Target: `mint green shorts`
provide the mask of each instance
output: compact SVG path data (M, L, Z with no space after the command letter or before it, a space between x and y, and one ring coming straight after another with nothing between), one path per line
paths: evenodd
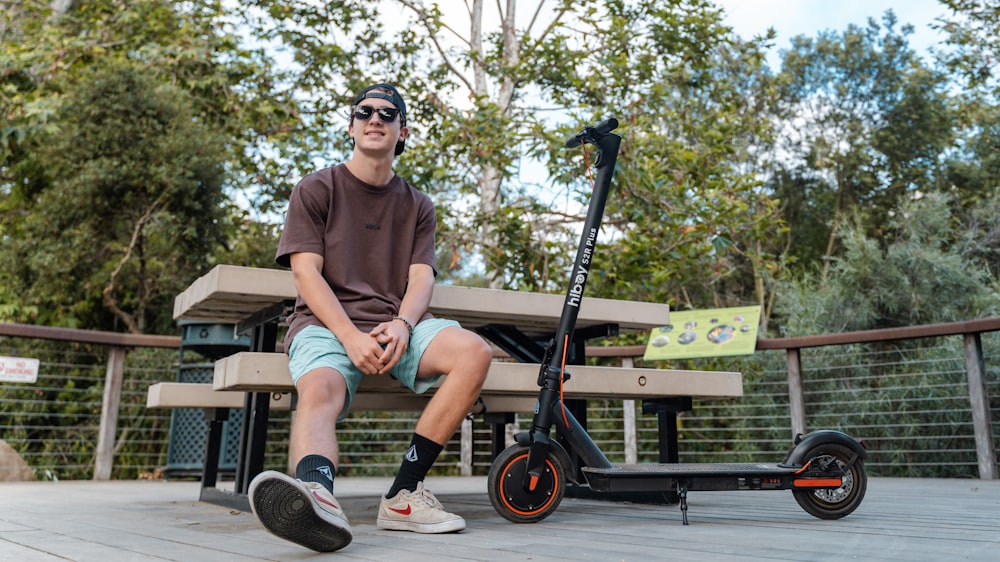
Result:
M315 369L323 367L332 368L341 374L347 383L348 393L343 410L338 421L344 419L348 413L356 391L365 375L355 367L348 356L344 347L328 328L317 326L307 326L293 338L289 352L289 366L293 382L296 384L303 375ZM434 337L442 330L449 327L460 327L457 321L438 318L433 318L419 322L415 327L406 352L389 374L403 385L417 394L421 394L433 386L441 376L417 379L416 375L420 359Z

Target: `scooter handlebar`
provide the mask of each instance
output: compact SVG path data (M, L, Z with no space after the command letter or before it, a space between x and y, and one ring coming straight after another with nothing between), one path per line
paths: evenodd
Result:
M577 133L571 136L567 139L565 144L567 148L574 148L588 141L593 141L597 138L617 128L619 123L617 119L612 117L593 126L589 126Z

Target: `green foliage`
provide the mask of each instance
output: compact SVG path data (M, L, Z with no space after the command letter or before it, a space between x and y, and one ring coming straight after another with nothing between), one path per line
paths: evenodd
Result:
M1000 41L995 30L1000 26L1000 3L996 0L941 0L941 4L947 7L950 11L949 17L941 18L934 27L947 34L946 44L950 47L942 51L941 55L945 63L973 89L983 89L995 95L1000 84L995 62L1000 51Z
M250 267L277 268L274 258L280 234L279 226L253 219L249 211L245 210L234 214L229 225L230 229L225 236L226 244L222 249L216 251L212 257L212 264L224 264Z
M750 92L760 93L763 100L770 86L760 76L762 43L737 41L721 22L721 12L705 2L610 2L596 21L591 54L565 70L568 76L552 94L555 99L571 99L580 108L572 110L575 120L586 123L609 113L618 117L623 142L614 187L606 212L605 233L595 263L594 294L695 306L708 302L738 302L763 298L755 292L755 281L774 257L762 251L761 243L782 230L774 202L759 190L755 175L736 164L749 158L750 144L769 134L769 124L752 105ZM566 154L560 145L550 145L549 165L553 178L572 187L582 204L589 196L588 186L581 181L580 158ZM719 295L721 285L736 276L733 295Z
M470 30L447 25L436 2L397 2L407 22L400 33L386 32L399 26L369 4L347 1L325 5L265 0L251 3L246 10L260 15L256 33L289 48L294 61L294 85L309 105L301 151L289 155L299 166L349 151L340 114L355 90L370 81L386 79L401 85L407 98L411 136L396 169L434 197L439 209L439 244L446 273L466 275L481 263L489 283L528 289L557 287L564 281L576 233L565 227L580 219L578 205L587 199L579 159L563 148L565 133L612 114L619 118L627 144L618 171L626 190L615 195L608 209L608 226L634 251L596 291L604 295L680 299L684 289L703 299L712 289L700 290L704 278L723 279L738 270L753 279L771 258L758 251L759 241L782 227L774 219L774 205L755 191L756 182L749 173L737 171L727 159L747 152L750 140L765 133L767 125L746 97L762 60L759 43L734 43L717 7L701 0L555 3L543 28L504 20L498 30L470 21ZM643 275L648 268L670 282L663 289L634 288L619 281ZM696 223L697 231L677 241L683 256L658 251L655 244ZM550 171L548 182L518 174L520 165L536 162ZM269 207L281 207L292 182L268 192ZM682 196L663 201L674 192L657 193L663 183L679 186ZM325 30L338 29L333 39Z
M824 281L817 275L807 275L783 285L780 292L784 297L776 306L786 335L802 335L955 321L996 315L1000 309L995 284L989 272L973 254L956 252L948 242L957 238L956 223L950 215L949 197L932 194L904 206L890 224L886 238L876 239L865 234L863 225L854 223L842 233L845 254L835 261L828 279Z
M297 109L262 47L248 48L219 1L207 0L180 4L158 0L93 0L71 3L64 13L54 13L47 1L25 0L3 15L4 66L0 71L0 238L6 267L0 279L4 316L47 324L144 331L172 331L171 296L205 269L218 248L240 248L240 237L256 229L238 217L230 224L230 208L224 193L227 184L243 192L242 199L252 201L257 187L275 180L283 166L276 148L291 130Z
M67 96L57 118L60 131L33 151L32 158L44 172L39 188L23 206L29 212L18 225L20 237L4 239L4 270L11 286L20 287L19 298L46 311L45 324L78 323L106 326L109 312L132 332L144 332L150 314L153 326L165 327L171 319L155 316L166 309L176 293L189 282L190 272L204 268L204 259L220 236L224 150L222 139L192 115L184 93L132 68L99 69Z
M284 93L272 85L278 77L269 70L270 59L262 49L248 49L225 19L221 3L215 0L202 0L180 4L158 0L86 0L75 2L65 14L52 14L48 1L24 0L10 14L4 37L5 68L0 76L0 97L6 122L0 156L5 166L18 164L18 158L7 159L13 153L30 149L43 137L56 131L57 125L49 121L60 108L61 96L72 91L77 83L88 76L92 65L118 66L139 65L164 82L172 83L187 93L190 107L203 122L212 124L238 147L249 145L246 154L234 154L240 167L256 159L268 161L259 150L259 139L282 134L291 113ZM257 168L253 165L243 171L251 181L259 180L250 171Z
M881 25L871 18L866 27L850 25L843 33L825 31L815 38L795 37L782 62L780 112L791 122L781 148L793 157L777 168L768 185L781 200L793 239L789 249L803 270L841 253L835 243L839 229L855 210L864 209L863 226L870 235L882 235L884 225L911 193L938 189L939 162L953 146L959 117L949 102L944 75L925 66L907 44L913 27L904 24L897 32L898 21L890 10L883 16Z

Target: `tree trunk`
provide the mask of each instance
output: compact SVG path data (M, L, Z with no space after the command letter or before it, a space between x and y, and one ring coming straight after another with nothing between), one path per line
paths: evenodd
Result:
M484 45L484 33L483 14L485 0L472 0L471 5L467 3L470 21L468 45L471 56L471 76L465 76L458 65L447 64L456 79L470 89L471 98L477 100L492 100L500 117L509 114L518 84L516 79L505 73L495 94L491 95L486 65L487 55ZM477 172L477 182L480 197L479 210L482 225L479 232L479 243L484 261L488 287L499 288L504 285L504 272L493 257L500 247L500 241L492 220L500 208L501 192L504 170L489 155L469 163ZM517 38L515 22L517 0L506 0L497 4L502 20L502 68L517 68L520 58L520 44ZM409 0L399 0L402 5L410 9L428 26L427 30L433 35L437 29L429 25L431 19L422 4ZM447 58L443 46L437 45L438 50Z
M495 215L499 208L501 178L498 170L486 164L482 169L479 181L480 193L480 213L483 218L483 223L481 229L481 246L484 258L485 271L489 288L502 288L504 284L504 277L502 269L494 260L494 255L498 251L500 244L499 236L490 219Z
M504 271L494 261L492 256L499 251L500 241L491 221L500 208L500 188L502 181L502 171L490 162L484 162L480 169L479 185L480 189L480 212L484 222L481 231L481 246L484 257L488 287L493 288L502 288L504 284ZM474 0L471 21L472 46L476 55L474 69L474 82L477 96L488 96L486 70L483 64L485 57L482 44L483 29L482 16L483 0ZM519 62L519 46L515 30L516 0L507 0L502 22L503 64L505 68L515 68ZM511 106L516 88L516 83L509 75L505 75L496 96L497 110L502 114L507 114Z
M63 15L71 9L74 3L74 0L51 0L50 5L52 12L52 17L55 18L59 17Z

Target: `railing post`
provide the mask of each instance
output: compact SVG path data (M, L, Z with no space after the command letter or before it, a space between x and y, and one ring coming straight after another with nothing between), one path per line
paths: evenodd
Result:
M806 416L804 402L804 394L801 367L800 350L796 348L789 348L786 355L790 417L792 434L793 439L797 434L806 434Z
M998 478L996 455L993 446L993 438L989 400L985 376L985 370L982 349L981 336L979 332L963 334L964 350L976 448L980 479L991 480Z
M474 434L473 431L473 422L468 416L461 422L460 435L460 456L459 467L461 476L472 476Z
M94 480L110 480L113 463L113 457L119 412L121 391L123 380L125 357L126 351L124 347L116 346L110 346L103 395L101 415L97 447L95 457Z
M635 400L623 400L623 426L624 448L625 464L635 464L638 462L637 451L637 434L636 419ZM621 357L621 366L625 368L634 368L634 361L632 357Z

